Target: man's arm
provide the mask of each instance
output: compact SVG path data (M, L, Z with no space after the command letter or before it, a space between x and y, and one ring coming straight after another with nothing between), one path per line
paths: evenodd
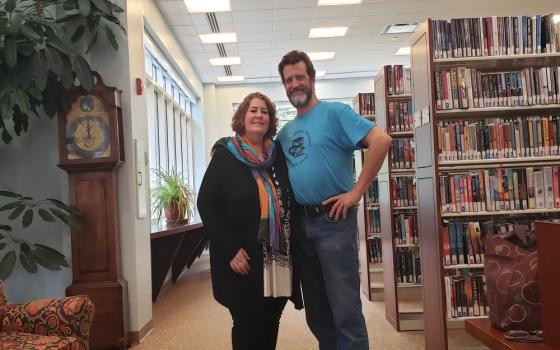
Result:
M379 171L392 142L392 138L379 127L374 127L361 141L368 149L359 179L351 191L329 198L322 203L324 205L335 202L330 212L330 217L334 216L336 220L341 216L346 219L348 209L356 206L360 199L367 189Z

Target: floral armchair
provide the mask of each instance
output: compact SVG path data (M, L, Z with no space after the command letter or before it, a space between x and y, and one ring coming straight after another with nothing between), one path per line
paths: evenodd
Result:
M55 299L39 300L18 304L9 304L6 299L3 286L0 281L0 350L24 349L45 350L89 350L89 333L94 313L94 305L88 296L77 296Z

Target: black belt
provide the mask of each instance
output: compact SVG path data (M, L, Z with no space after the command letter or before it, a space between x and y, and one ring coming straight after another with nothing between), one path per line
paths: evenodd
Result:
M326 206L321 204L315 205L302 205L304 213L308 216L315 216L320 215L324 213L328 213L332 207L332 203L327 205Z

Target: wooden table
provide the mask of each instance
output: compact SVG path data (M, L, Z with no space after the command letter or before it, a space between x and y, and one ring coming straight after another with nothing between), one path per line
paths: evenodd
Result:
M494 350L553 350L552 348L547 346L542 343L525 343L509 341L505 339L503 332L491 326L489 319L484 318L482 319L471 319L465 321L465 331L485 345Z
M167 225L152 227L151 240L151 261L152 283L152 302L156 301L169 270L171 268L172 283L175 283L183 271L185 267L189 268L198 256L199 257L208 243L208 239L204 234L204 228L201 222L192 224L176 225Z

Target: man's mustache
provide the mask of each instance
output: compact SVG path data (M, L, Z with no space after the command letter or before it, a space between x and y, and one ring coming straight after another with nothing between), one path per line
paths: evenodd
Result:
M294 89L290 91L290 94L292 94L296 92L301 92L305 93L308 91L303 87L295 89Z

